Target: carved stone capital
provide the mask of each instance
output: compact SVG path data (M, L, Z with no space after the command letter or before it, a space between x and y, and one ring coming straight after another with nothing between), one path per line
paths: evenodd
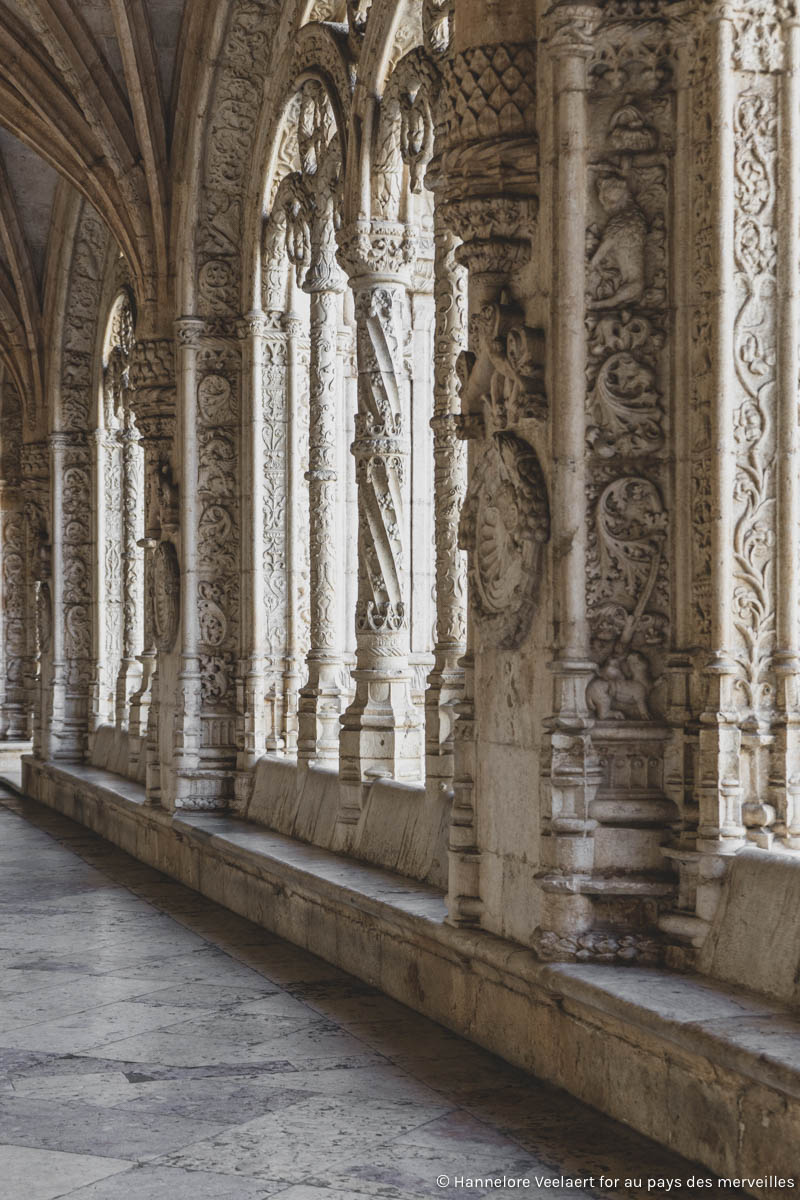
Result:
M463 243L456 250L456 261L468 267L476 273L495 273L506 276L529 261L531 253L531 239L535 231L538 206L536 197L489 196L442 203L437 211L442 221Z
M175 332L178 348L183 347L196 349L200 346L202 339L206 334L206 323L202 318L194 317L182 317L175 321Z
M594 37L603 16L602 10L596 5L584 4L557 4L546 14L542 24L542 37L546 42L549 53L554 57L575 56L589 58L595 50Z
M241 340L263 337L274 330L274 326L268 314L253 311L247 314L238 321L236 327L237 337Z
M50 448L54 450L66 450L74 447L83 445L85 441L85 435L60 431L51 433L48 437L47 443Z
M356 281L365 286L385 280L408 283L410 279L410 267L413 261L414 241L407 227L403 223L384 221L360 221L344 228L337 233L339 261L352 283Z

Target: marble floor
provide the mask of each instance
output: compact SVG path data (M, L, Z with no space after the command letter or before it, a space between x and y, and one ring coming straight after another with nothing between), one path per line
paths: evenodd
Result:
M511 1067L311 955L269 934L139 863L72 822L0 787L0 1199L5 1200L261 1200L270 1196L286 1200L420 1200L438 1196L638 1197L667 1194L647 1177L688 1180L708 1174Z

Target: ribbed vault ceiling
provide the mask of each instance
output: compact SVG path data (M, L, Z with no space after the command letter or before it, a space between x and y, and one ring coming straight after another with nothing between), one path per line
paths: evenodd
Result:
M87 198L107 222L128 259L141 295L158 305L168 277L169 152L173 113L172 96L185 0L0 0L0 352L25 386L35 386L37 347L41 345L48 253L59 240L59 224L54 219L60 178Z

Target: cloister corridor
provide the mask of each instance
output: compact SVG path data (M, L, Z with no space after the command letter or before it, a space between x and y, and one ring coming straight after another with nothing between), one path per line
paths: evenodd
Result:
M0 1200L256 1200L418 1200L475 1195L792 1198L800 1188L800 0L0 0Z
M138 862L74 823L3 788L0 798L0 1192L11 1200L267 1200L422 1200L486 1195L638 1200L653 1189L545 1187L544 1179L638 1176L690 1180L698 1168L463 1040L325 962L273 936ZM530 1187L435 1186L441 1176L531 1178Z

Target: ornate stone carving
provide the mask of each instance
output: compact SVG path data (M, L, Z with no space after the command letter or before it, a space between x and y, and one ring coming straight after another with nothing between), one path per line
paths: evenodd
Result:
M471 318L471 344L475 349L462 355L457 368L462 379L462 403L467 411L482 413L486 431L503 430L528 420L542 420L547 414L544 376L545 366L545 345L543 332L526 326L519 311L514 305L500 303L486 306Z
M590 448L603 459L619 455L627 458L658 453L664 449L665 442L663 398L657 384L658 353L664 345L664 335L653 328L649 320L626 312L619 317L604 317L589 322L590 379L593 383L589 399L587 441Z
M457 364L467 339L467 272L455 262L456 239L436 217L434 295L436 309L434 347L434 415L432 419L434 461L436 576L436 624L433 669L429 675L426 703L426 744L428 777L448 778L452 776L454 705L463 692L463 671L460 662L466 648L466 609L467 587L465 564L458 547L458 524L466 490L466 451L459 438L457 427L460 393Z
M767 299L778 289L778 251L776 219L776 190L778 111L772 87L765 90L746 90L738 99L733 117L736 136L735 178L736 212L734 239L739 305L734 324L734 343L738 393L734 416L737 465L733 502L735 511L733 612L738 644L735 652L739 666L737 687L742 705L749 710L771 709L774 699L774 684L769 671L775 644L775 619L776 477L775 396L778 349L774 310Z
M623 687L623 683L646 684L649 678L641 662L642 654L631 653L635 646L643 649L660 645L664 638L667 618L660 605L651 605L659 583L668 528L667 516L658 489L650 480L639 477L624 477L607 484L596 504L589 573L593 642L602 664L598 679L602 685L592 689L591 704L598 715L618 716L624 706L613 704L615 695L639 695L640 688ZM636 714L643 719L648 709L644 697Z
M172 651L178 631L180 616L180 572L177 554L173 545L168 542L162 542L156 547L153 557L152 571L153 575L153 619L155 638L158 649L164 652Z
M470 598L486 642L504 649L516 649L528 633L535 609L543 566L543 547L549 537L549 510L547 493L540 465L531 446L513 434L501 432L494 435L471 478L460 522L459 545L469 553Z
M664 945L655 938L646 934L615 934L608 931L594 930L581 934L561 936L549 930L537 935L534 945L538 957L545 962L562 962L569 961L635 963L646 965L656 964L663 961Z

